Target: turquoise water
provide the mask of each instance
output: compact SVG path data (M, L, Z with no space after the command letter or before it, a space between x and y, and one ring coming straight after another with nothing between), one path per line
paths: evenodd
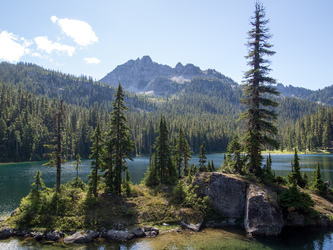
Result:
M29 193L35 174L39 169L42 173L42 179L47 187L54 187L56 178L56 170L57 169L41 165L45 162L31 162L25 163L4 164L0 165L0 215L10 214L15 208L19 206L20 200ZM330 180L333 186L333 155L299 155L301 168L301 171L306 172L309 178L315 169L318 161L320 163L323 181ZM149 157L144 156L142 157L135 157L133 162L129 160L128 166L132 182L136 184L140 183L149 164ZM275 171L276 175L287 176L291 171L291 162L293 159L293 154L288 155L272 155L272 169ZM68 162L62 165L62 183L65 183L73 179L77 175L72 162ZM82 169L79 170L79 175L82 180L87 182L87 177L90 173L90 160L83 160L81 165ZM214 161L215 167L219 167L223 162L223 154L208 154L207 158ZM191 159L191 163L198 164L198 159L196 155Z
M233 249L326 249L333 249L333 235L331 231L319 230L296 230L282 233L281 237L252 239L247 238L242 229L215 230L206 228L205 232L190 234L188 232L167 234L159 236L155 239L139 239L126 244L104 241L99 241L91 245L79 246L70 246L70 249L218 249L222 248ZM46 186L51 187L55 186L56 168L42 166L43 162L4 164L0 165L0 217L10 214L15 208L19 206L20 200L29 193L35 174L39 169L42 173L42 177ZM333 155L299 155L301 168L310 177L318 162L321 166L322 176L323 180L330 180L333 184ZM47 249L64 248L60 245L44 245L31 239L10 238L12 239L0 240L0 249ZM128 166L132 181L135 184L140 183L149 164L149 157L135 157L133 162L128 162ZM285 176L289 174L291 170L290 164L293 159L293 155L272 155L272 168L277 175ZM73 179L76 175L76 171L70 162L63 165L62 176L62 182L65 183ZM79 172L79 175L86 183L88 174L90 174L90 160L82 160L82 168ZM211 154L206 157L214 161L215 167L219 167L223 162L223 154ZM199 163L196 156L192 158L192 163Z

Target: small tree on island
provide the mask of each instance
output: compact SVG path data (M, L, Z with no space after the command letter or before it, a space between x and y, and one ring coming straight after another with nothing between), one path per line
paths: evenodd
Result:
M40 188L45 188L45 185L41 177L42 174L41 171L37 171L37 172L34 178L35 178L35 182L31 184L33 185L30 186L36 186L36 190L38 193L39 189Z
M243 169L243 160L241 156L241 152L242 148L239 141L238 135L236 135L232 138L234 139L228 144L227 153L228 151L229 160L228 164L232 167L233 171L239 174L241 174Z
M76 161L71 164L76 167L73 168L76 170L76 176L75 181L78 182L79 178L79 169L81 169L80 165L81 163L81 159L80 154L77 154L76 157Z
M265 9L262 5L256 2L254 16L251 22L253 28L248 32L249 38L248 44L249 52L246 58L249 59L248 65L252 68L244 74L243 97L240 102L248 107L246 111L240 115L240 120L246 120L246 132L243 138L245 145L244 149L248 158L247 167L248 171L258 176L262 171L261 166L263 158L261 152L265 145L272 146L278 149L279 143L273 138L267 135L277 135L277 129L273 124L277 119L277 114L272 108L277 107L279 103L267 98L267 94L275 96L280 94L271 84L277 83L274 79L268 76L269 70L269 61L263 58L266 56L272 56L276 52L269 50L273 46L266 41L271 37L266 24L270 21L265 19Z
M326 193L326 189L323 181L321 177L321 174L319 162L318 161L316 169L314 173L314 182L312 186L312 189L320 195L324 195Z
M299 158L297 153L297 149L295 147L294 155L294 159L292 165L292 173L289 175L288 176L289 183L291 183L291 184L295 182L297 185L303 188L304 188L307 182L307 181L302 178L302 175L300 171Z
M133 141L130 138L130 129L127 125L127 119L125 115L125 111L129 109L125 106L124 99L124 92L122 87L120 83L114 96L116 100L112 103L113 105L113 111L111 112L110 129L107 135L110 138L107 142L106 152L104 152L108 155L109 163L108 161L109 166L104 166L108 173L107 177L108 179L107 185L111 185L107 189L111 190L119 195L121 194L122 172L127 171L126 159L132 160L129 154L133 151L134 145Z
M205 152L206 145L204 141L200 148L200 151L198 156L199 160L199 172L206 172L207 170L205 164L207 162L206 151Z
M181 169L183 168L184 177L185 176L187 176L189 171L188 166L189 160L192 158L191 153L190 147L186 139L186 137L184 131L180 127L178 135L175 140L174 147L174 155L173 155L175 163L177 167L178 173L178 178L181 178Z
M94 133L91 137L92 143L93 141L93 145L91 148L92 153L89 157L89 158L94 160L91 162L92 168L91 174L88 176L89 180L88 182L89 190L96 198L98 196L97 191L97 187L100 181L100 174L99 176L98 171L101 167L103 162L102 163L103 151L103 145L104 141L102 137L102 134L99 123L98 123Z
M130 176L128 169L127 169L125 173L125 175L123 179L123 182L124 190L126 193L126 194L128 198L131 194L131 187L130 185L132 184Z
M48 166L52 167L56 166L56 192L59 192L59 190L61 182L61 164L65 162L65 160L61 158L62 154L62 134L63 118L65 114L66 110L66 106L64 105L63 100L60 100L57 110L55 114L56 128L56 136L51 140L52 142L56 141L56 144L52 145L53 144L45 145L43 146L47 148L54 150L50 153L45 155L50 156L50 161L42 165L44 166Z

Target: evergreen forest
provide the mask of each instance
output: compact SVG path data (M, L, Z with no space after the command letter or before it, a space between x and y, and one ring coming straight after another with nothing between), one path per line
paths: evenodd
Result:
M25 63L11 64L3 62L0 66L0 76L1 80L0 89L0 162L37 161L46 159L47 149L43 146L50 143L52 133L55 133L54 117L57 103L62 99L67 107L64 115L63 130L63 153L65 159L74 159L78 153L84 158L89 158L92 143L90 139L99 122L103 134L108 131L110 116L114 99L115 88L95 81L91 78L83 76L78 77L44 69L36 65ZM199 77L185 84L183 89L173 96L165 97L158 97L126 92L124 100L128 108L126 112L131 138L134 142L133 155L148 155L151 147L157 138L157 133L161 115L165 117L172 142L182 127L192 152L198 153L201 145L205 140L207 152L226 152L228 143L232 140L234 134L240 134L244 128L244 123L237 120L246 107L239 102L242 95L242 86L222 82L217 79L207 79ZM280 103L276 110L279 116L276 124L278 131L276 138L280 143L280 150L286 150L290 151L296 146L302 151L315 151L319 149L330 149L332 145L331 133L333 124L332 109L329 105L323 105L304 99L289 97L279 96L274 98Z

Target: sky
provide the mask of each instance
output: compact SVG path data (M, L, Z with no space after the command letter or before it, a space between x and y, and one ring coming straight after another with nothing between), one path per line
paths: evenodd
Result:
M0 60L12 63L23 62L34 63L42 67L78 76L87 75L99 80L118 66L132 59L136 59L148 55L156 62L174 67L179 61L184 65L191 63L203 69L214 69L242 84L244 72L249 69L245 57L247 53L247 33L251 28L250 19L253 15L255 1L247 0L101 0L46 0L11 0L1 2L0 29ZM261 0L266 10L266 18L271 20L267 26L273 36L269 41L274 47L275 55L269 58L272 71L270 75L279 83L316 90L333 85L332 71L333 65L333 0Z

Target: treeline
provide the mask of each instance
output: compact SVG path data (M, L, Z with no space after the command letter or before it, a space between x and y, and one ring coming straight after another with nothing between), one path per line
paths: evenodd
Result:
M45 149L43 145L49 143L50 135L55 129L50 122L54 116L55 103L63 99L67 107L64 119L64 153L66 158L73 159L78 152L84 159L89 156L91 144L90 138L99 121L103 134L107 130L115 89L93 81L93 79L85 76L77 77L47 70L32 64L20 64L14 65L6 63L0 63L0 77L4 80L0 85L1 104L0 117L0 162L17 161L44 160ZM237 121L240 113L244 112L244 107L239 102L242 90L240 85L234 85L215 79L208 79L199 77L186 84L182 91L173 96L165 98L126 93L124 100L129 109L126 113L131 131L131 138L135 144L133 154L140 155L149 155L150 147L156 139L159 122L162 114L165 118L171 140L175 138L181 127L184 131L192 152L198 153L204 140L207 152L226 152L228 143L232 140L233 134L242 134L244 127L242 123ZM279 97L277 100L280 104L277 110L279 116L277 125L279 132L276 138L281 142L281 149L291 150L297 144L299 149L307 148L311 150L321 146L324 129L319 117L324 114L321 110L318 119L318 126L314 129L309 127L310 122L300 119L308 114L312 114L318 111L319 104L300 99Z
M55 132L55 127L52 121L54 117L57 103L57 99L49 99L45 97L39 97L21 88L20 86L8 85L2 83L0 89L0 158L2 162L17 161L45 160L45 150L44 145L49 143L50 135ZM73 159L78 152L84 158L89 157L91 144L90 138L99 122L103 132L106 132L109 122L109 111L95 103L93 107L87 108L76 105L70 105L66 104L66 112L64 116L64 132L63 141L65 158ZM180 127L183 127L187 134L187 138L190 143L192 151L198 152L203 141L206 141L208 145L207 150L212 151L218 151L225 149L228 143L229 137L225 135L232 133L231 129L236 127L235 122L231 125L225 122L223 116L206 114L201 116L165 115L168 124L168 128L171 133L171 137L175 137ZM157 137L157 128L161 114L157 112L126 112L131 130L131 137L135 143L134 154L149 154L149 149Z
M213 96L209 98L203 94L193 91L191 95L183 95L168 101L160 99L165 102L160 104L159 110L152 112L139 111L132 107L127 113L131 135L135 145L133 154L140 155L149 154L150 148L157 136L158 125L161 115L165 116L171 138L175 138L180 128L184 130L192 152L198 153L203 140L207 146L207 152L227 152L227 146L234 134L240 134L242 130L242 123L236 122L241 107L232 102L221 101ZM50 135L55 129L51 122L54 116L54 110L57 100L33 94L18 85L2 83L0 89L0 158L2 162L17 161L44 160L45 149L43 145L49 143ZM301 151L305 146L310 150L322 146L324 127L321 117L331 113L322 108L315 118L310 115L303 119L298 120L294 126L298 117L304 115L308 112L314 112L318 109L318 105L306 101L289 98L281 98L279 110L280 115L278 124L281 149L292 149L296 142ZM64 153L66 158L73 159L78 152L84 159L89 156L91 144L90 138L99 121L103 132L108 128L110 110L103 105L96 103L91 107L87 108L67 103L67 111L65 115L64 130ZM205 112L203 106L215 107L219 112ZM315 124L316 120L318 125L315 130L311 124ZM331 114L327 119L331 119Z
M282 137L281 149L291 149L296 147L301 151L314 151L318 149L332 149L333 133L333 108L329 106L330 107L322 107L320 106L317 112L313 114L308 114L303 117L298 119L295 123L289 123L281 133Z

